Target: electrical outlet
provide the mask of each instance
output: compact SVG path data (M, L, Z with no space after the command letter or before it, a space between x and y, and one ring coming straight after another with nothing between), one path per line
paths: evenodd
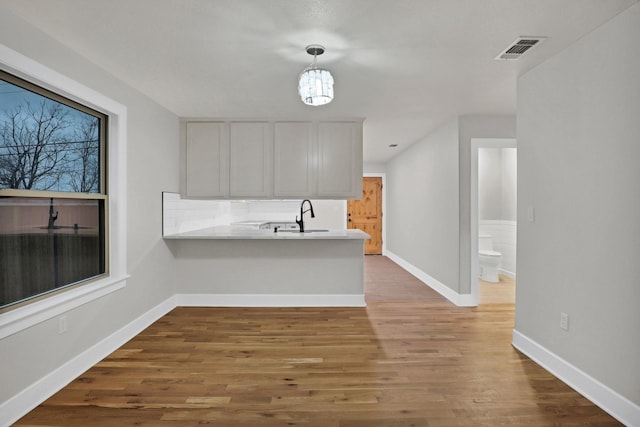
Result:
M569 329L569 316L567 313L561 312L560 319L560 326L562 330L568 331Z
M67 330L67 316L65 315L59 317L59 334L62 334L66 332Z

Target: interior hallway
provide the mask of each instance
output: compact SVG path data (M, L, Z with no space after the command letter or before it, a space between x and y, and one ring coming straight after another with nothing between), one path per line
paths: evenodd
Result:
M484 304L476 308L456 307L382 255L365 257L367 308L176 308L19 421L16 426L187 426L206 425L243 427L248 426L398 427L405 426L619 426L618 422L514 349L510 344L514 312L513 304Z

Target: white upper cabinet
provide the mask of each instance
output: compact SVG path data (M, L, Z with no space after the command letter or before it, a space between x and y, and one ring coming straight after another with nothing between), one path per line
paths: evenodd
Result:
M275 122L274 127L274 197L287 198L304 198L311 197L314 192L314 143L312 135L313 127L313 122Z
M362 198L362 123L348 122L319 122L318 127L318 165L317 172L318 176L317 191L318 196L322 198L357 199Z
M302 199L359 199L362 195L362 121L265 121L247 119L185 121L185 198Z
M185 184L186 196L192 198L215 197L229 197L229 159L228 128L225 122L186 122L186 180Z
M272 156L273 138L271 131L271 126L269 122L230 122L230 196L235 197L251 197L264 198L273 196L273 160Z

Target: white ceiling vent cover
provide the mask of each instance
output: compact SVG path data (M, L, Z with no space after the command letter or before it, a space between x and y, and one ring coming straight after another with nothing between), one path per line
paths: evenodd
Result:
M544 37L519 37L497 56L493 59L500 60L515 60L520 58L527 51L541 42L546 38Z

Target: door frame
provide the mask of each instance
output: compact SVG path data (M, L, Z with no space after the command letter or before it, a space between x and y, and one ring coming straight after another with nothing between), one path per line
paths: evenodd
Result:
M478 177L479 171L478 162L479 148L517 148L517 140L514 138L472 138L470 142L471 146L470 195L470 258L471 262L470 269L470 274L471 306L477 306L479 301L479 285L478 281L479 275L478 245L479 223L478 194Z
M363 178L368 177L380 177L382 184L382 255L386 257L386 238L387 232L386 216L386 173L382 172L375 172L373 173L363 173ZM344 200L344 228L347 229L347 215L348 211L347 200Z

